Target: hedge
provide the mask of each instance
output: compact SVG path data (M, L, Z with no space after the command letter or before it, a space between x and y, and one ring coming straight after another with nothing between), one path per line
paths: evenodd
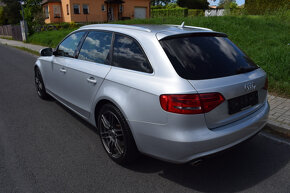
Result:
M152 18L165 17L171 17L169 16L178 17L187 17L188 13L188 9L186 8L175 8L171 9L151 9L151 16Z
M204 10L200 9L189 9L188 12L188 16L204 16L205 15Z
M248 14L252 14L256 15L263 14L270 14L276 11L278 11L282 9L289 9L290 7L290 1L288 0L246 0L245 3L245 9L246 9Z

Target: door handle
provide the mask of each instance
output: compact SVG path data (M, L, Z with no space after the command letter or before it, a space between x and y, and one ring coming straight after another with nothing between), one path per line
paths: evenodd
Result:
M60 72L66 73L66 69L64 68L60 68Z
M97 82L97 81L94 77L91 77L87 78L87 81L91 83L96 84Z

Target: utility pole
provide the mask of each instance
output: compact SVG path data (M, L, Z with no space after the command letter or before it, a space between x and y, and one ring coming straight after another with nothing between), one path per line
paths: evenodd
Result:
M25 3L21 0L20 1L21 8L22 18L24 20L20 21L21 30L22 34L22 40L25 41L27 40L27 30L26 23L24 17L23 4Z

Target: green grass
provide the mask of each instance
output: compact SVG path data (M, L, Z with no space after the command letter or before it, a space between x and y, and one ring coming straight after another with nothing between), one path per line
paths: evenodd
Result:
M60 41L67 35L71 32L77 29L64 29L60 30L46 31L35 33L28 37L27 42L28 43L30 43L44 46L51 47L53 48L57 46Z
M0 35L1 40L2 39L13 40L12 36L8 36Z
M290 35L290 17L266 16L224 16L222 17L198 17L176 18L159 18L140 20L128 20L115 22L121 24L181 24L184 20L186 25L190 25L209 28L228 34L229 38L243 50L261 67L268 73L269 83L269 91L283 96L290 97ZM54 47L63 37L72 30L63 30L59 31L42 32L37 34L34 34L27 40L33 43Z

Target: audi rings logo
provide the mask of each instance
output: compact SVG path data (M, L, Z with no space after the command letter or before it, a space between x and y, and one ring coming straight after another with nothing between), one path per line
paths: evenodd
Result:
M247 83L244 85L244 89L247 91L254 91L256 88L256 84L253 82L248 82L250 83Z

